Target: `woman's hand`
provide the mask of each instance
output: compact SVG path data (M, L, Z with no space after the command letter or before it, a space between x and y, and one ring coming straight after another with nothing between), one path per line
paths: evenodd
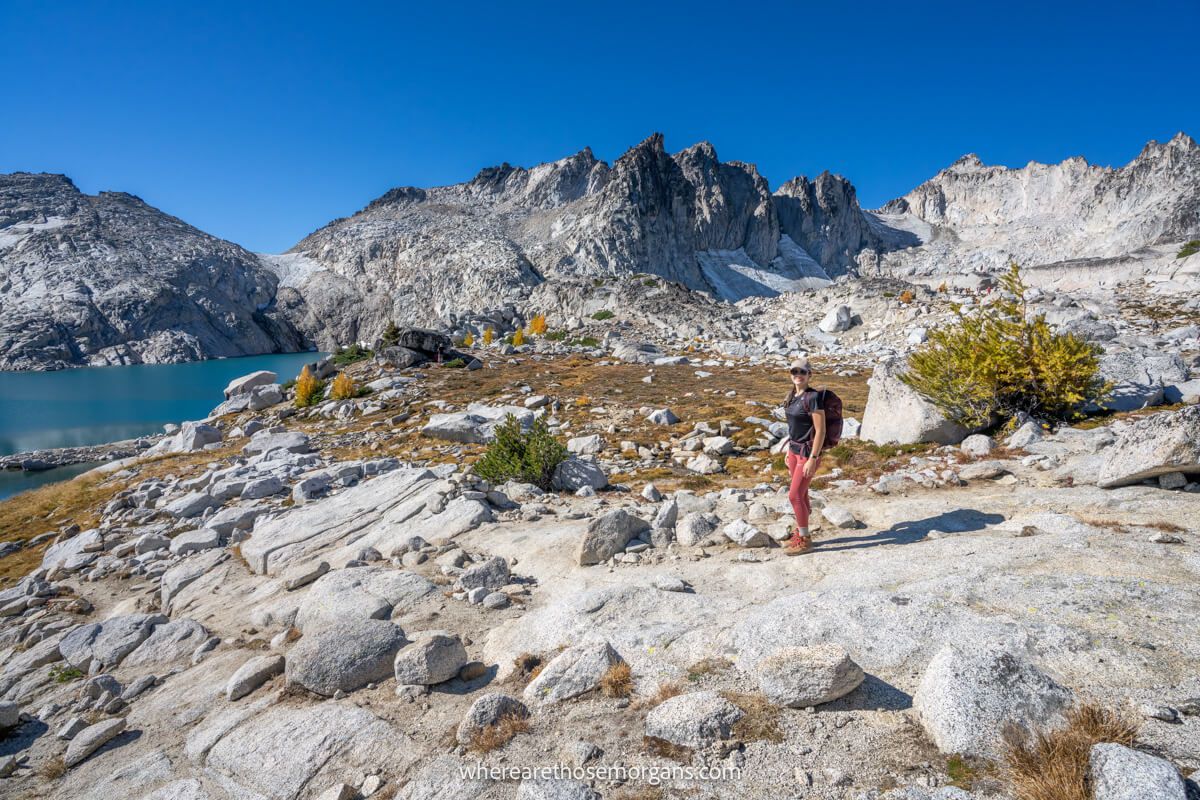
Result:
M803 467L803 474L806 479L811 479L815 473L819 465L819 458L807 458Z

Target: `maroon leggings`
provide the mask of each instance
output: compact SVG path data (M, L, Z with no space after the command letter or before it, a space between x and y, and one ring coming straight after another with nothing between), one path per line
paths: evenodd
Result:
M809 496L809 485L812 479L804 476L803 469L808 459L803 456L791 452L789 447L785 461L790 473L791 479L788 497L793 509L798 526L802 528L808 528L811 512L811 504Z

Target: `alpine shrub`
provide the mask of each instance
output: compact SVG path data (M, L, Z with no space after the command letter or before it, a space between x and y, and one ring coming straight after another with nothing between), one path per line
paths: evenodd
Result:
M319 402L323 394L324 388L324 382L316 378L306 364L295 382L295 405L300 408L307 407Z
M1200 252L1200 240L1192 240L1185 243L1177 255L1177 259L1183 259Z
M605 309L592 313L591 318L598 321L602 321L611 319L616 315L612 311Z
M546 314L537 314L529 321L529 330L531 335L540 336L545 335L547 330Z
M354 398L357 394L357 389L352 378L346 372L340 372L334 379L331 388L331 398L337 400L342 400Z
M520 346L524 344L525 335L522 329L519 328L513 333L511 342L513 346Z
M394 321L390 320L381 337L382 347L389 347L398 346L400 338L400 330Z
M1103 398L1111 388L1099 375L1099 348L1074 335L1058 332L1046 321L1043 313L1031 317L1026 298L1028 287L1014 262L1002 279L1000 299L968 315L956 306L958 322L930 332L928 342L908 358L908 370L899 378L943 410L950 418L968 428L984 428L1012 418L1021 412L1045 418L1068 419L1078 416L1080 407Z
M568 455L566 447L551 434L544 420L536 419L529 431L523 431L520 422L510 413L495 429L495 439L488 447L485 453L475 464L475 473L485 480L497 484L512 480L534 484L545 490L550 490L554 470Z

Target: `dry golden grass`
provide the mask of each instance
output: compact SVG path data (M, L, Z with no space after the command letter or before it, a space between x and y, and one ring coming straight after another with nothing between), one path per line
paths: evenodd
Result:
M655 707L672 698L684 693L685 690L683 686L677 682L670 681L660 683L657 687L654 694L643 698L639 698L635 706L640 709L649 709Z
M721 695L744 712L744 716L733 725L733 735L743 742L758 741L781 742L784 737L780 724L781 713L779 708L760 693L743 693L724 690Z
M1091 792L1087 779L1090 749L1096 743L1111 742L1129 746L1134 744L1138 730L1138 719L1128 712L1111 710L1090 702L1080 704L1068 711L1065 726L1027 733L1011 728L1005 734L1004 775L1016 800L1090 800Z
M713 674L727 670L732 666L732 662L724 658L706 658L689 666L687 670L687 680L695 682L707 675Z
M511 713L500 718L496 724L485 727L476 731L471 735L468 749L474 752L482 754L490 752L503 747L519 734L527 732L530 728L529 717Z
M652 756L677 761L683 763L690 763L694 751L690 748L674 744L666 740L651 736L643 736L643 746L646 752Z
M617 698L629 697L633 689L633 683L631 667L628 663L622 661L611 666L601 678L599 688L604 696Z
M1187 528L1174 523L1163 521L1151 521L1142 523L1138 526L1170 533L1182 533L1187 532Z
M1094 517L1088 517L1078 516L1077 519L1084 524L1110 531L1116 533L1127 533L1128 529L1125 524L1117 521Z
M41 777L52 781L60 778L67 772L67 767L62 757L56 757L51 758L40 767L39 772Z
M523 689L539 674L544 667L547 660L540 656L527 652L523 652L516 657L513 662L514 669L506 681L519 689Z

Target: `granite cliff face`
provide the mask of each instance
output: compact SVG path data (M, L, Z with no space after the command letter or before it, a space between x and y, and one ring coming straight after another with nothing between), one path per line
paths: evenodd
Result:
M853 267L855 255L865 247L888 249L885 227L866 219L847 180L825 173L812 182L798 177L774 193L753 165L720 161L712 145L704 142L672 155L666 152L662 136L656 133L624 154L610 167L586 149L566 159L526 169L505 165L484 170L468 183L430 189L402 188L392 190L352 217L335 221L305 238L288 255L267 257L282 279L281 302L304 332L323 346L376 336L390 320L417 323L485 307L524 302L534 286L557 279L618 277L649 273L726 300L820 286Z
M208 235L130 195L105 191L95 196L83 194L63 175L14 173L0 176L0 369L55 369L69 366L162 363L303 349L303 338L272 307L278 280L254 255L237 246Z
M1180 242L1200 236L1200 146L1182 132L1165 144L1152 141L1128 164L1117 169L1092 165L1079 156L1056 164L1032 163L1021 169L984 165L976 155L966 155L908 194L882 207L873 217L892 227L912 231L921 241L921 246L884 255L878 271L899 277L1002 269L1012 258L1030 268L1076 263L1077 268L1101 266L1106 262L1149 262L1173 258Z

